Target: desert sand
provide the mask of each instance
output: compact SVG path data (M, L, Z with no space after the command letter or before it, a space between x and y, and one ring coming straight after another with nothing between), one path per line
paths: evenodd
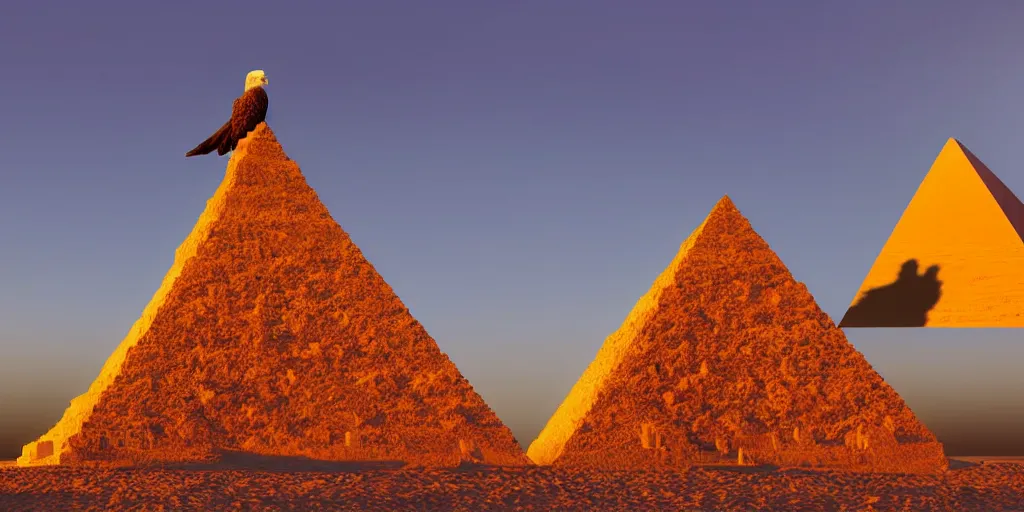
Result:
M547 467L367 470L265 471L250 469L189 470L181 469L88 469L58 466L0 469L0 511L94 510L207 510L500 511L895 511L992 512L1024 510L1024 463L983 464L963 463L964 467L933 475L876 474L795 469L778 470L693 468L677 471L640 471L576 470Z

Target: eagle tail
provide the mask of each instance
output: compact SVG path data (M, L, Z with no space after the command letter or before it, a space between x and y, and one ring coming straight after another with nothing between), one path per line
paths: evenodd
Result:
M229 120L212 135L193 149L186 153L186 157L208 154L225 146L230 137L231 127L231 121ZM223 156L223 151L218 153Z

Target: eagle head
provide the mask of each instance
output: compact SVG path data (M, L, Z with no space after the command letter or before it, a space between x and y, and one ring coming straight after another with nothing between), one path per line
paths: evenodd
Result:
M247 91L255 87L260 87L269 83L267 78L263 70L253 70L246 75L245 84L245 90Z

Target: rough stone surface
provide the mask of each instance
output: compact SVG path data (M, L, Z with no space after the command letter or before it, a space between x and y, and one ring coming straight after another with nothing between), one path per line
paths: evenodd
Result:
M742 448L744 463L842 468L851 470L933 472L948 466L940 444L817 305L805 286L797 281L726 196L681 246L677 256L627 318L620 330L610 335L594 360L527 452L536 464L625 469L705 463L737 463Z
M93 463L122 464L179 461L210 461L226 451L330 460L387 460L427 466L455 466L469 454L479 462L494 464L529 464L518 443L334 220L303 177L297 164L288 158L267 125L262 123L233 153L223 182L178 253L159 291L86 394L75 399L55 428L24 449L20 465Z
M846 327L1024 327L1024 206L1008 187L959 141L949 139L903 213L869 271L840 324Z

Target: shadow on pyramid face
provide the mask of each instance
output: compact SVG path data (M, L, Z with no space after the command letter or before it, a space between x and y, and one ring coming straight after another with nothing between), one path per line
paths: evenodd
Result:
M932 265L923 274L919 274L919 263L917 259L908 259L901 265L895 281L889 284L867 290L858 302L849 309L840 323L838 327L922 327L927 324L928 314L938 302L941 296L942 282L938 280L939 265Z

